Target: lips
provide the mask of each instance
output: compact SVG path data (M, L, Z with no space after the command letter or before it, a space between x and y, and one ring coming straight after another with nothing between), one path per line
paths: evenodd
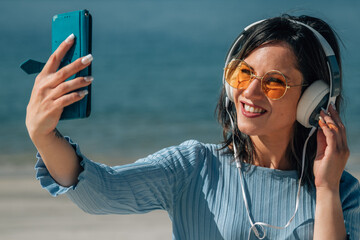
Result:
M265 109L255 105L243 102L241 102L241 109L242 113L245 117L252 118L258 117L261 116L267 112Z

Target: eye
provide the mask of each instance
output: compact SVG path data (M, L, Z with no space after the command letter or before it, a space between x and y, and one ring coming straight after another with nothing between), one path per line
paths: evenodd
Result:
M264 83L269 87L286 87L286 81L283 76L277 73L270 73L272 74L267 74L264 78Z
M241 68L241 73L244 74L251 75L251 71L249 69Z
M268 83L273 84L277 84L284 85L285 84L283 80L279 79L280 78L270 77L272 78L268 78L267 81Z

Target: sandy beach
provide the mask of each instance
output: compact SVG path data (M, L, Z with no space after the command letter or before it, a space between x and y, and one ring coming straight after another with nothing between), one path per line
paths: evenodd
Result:
M66 196L52 197L45 190L41 188L38 182L34 177L35 173L32 166L9 166L3 165L0 170L0 239L5 240L18 240L22 239L35 240L48 240L50 236L52 240L74 239L79 240L116 239L122 239L133 240L138 239L159 240L171 239L171 223L165 211L155 211L147 214L139 215L90 215L83 212L69 200ZM360 174L351 173L359 179Z
M73 239L80 240L115 239L126 239L133 240L138 239L159 240L171 239L171 223L167 214L165 211L155 211L147 214L139 215L92 215L84 213L65 196L60 196L56 198L49 195L45 190L41 188L38 182L34 177L35 173L32 166L22 166L16 169L13 166L9 167L1 167L0 176L0 239L3 240L46 240L50 239L55 240Z

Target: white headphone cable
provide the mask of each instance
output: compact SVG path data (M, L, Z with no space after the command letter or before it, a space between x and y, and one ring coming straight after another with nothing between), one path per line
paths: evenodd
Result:
M238 158L236 145L235 140L235 125L233 121L232 117L228 110L229 100L226 96L226 111L229 117L232 128L233 134L232 134L234 157L236 162L236 166L239 170L240 175L240 179L242 194L249 221L250 221L251 227L249 232L248 239L250 239L251 233L252 230L258 239L264 239L266 236L266 232L264 226L269 227L276 229L284 229L288 227L294 218L297 212L299 205L299 201L301 185L303 176L305 163L306 149L308 141L313 134L316 130L316 127L312 127L306 140L304 144L302 156L302 165L301 174L299 180L297 193L295 209L294 213L287 223L287 224L281 227L271 225L267 223L261 222L256 222L254 223L251 217L250 213L250 209L249 209L243 182L244 177L243 177L240 159ZM264 236L260 236L256 226L260 226Z

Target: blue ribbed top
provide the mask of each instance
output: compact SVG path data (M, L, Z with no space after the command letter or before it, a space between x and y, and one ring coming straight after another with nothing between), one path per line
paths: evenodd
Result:
M129 165L111 167L91 161L81 153L79 147L68 139L82 160L81 164L84 169L78 177L79 181L76 185L68 188L58 185L51 177L39 154L36 166L37 176L43 186L54 196L64 193L84 211L93 214L117 214L144 213L157 209L162 209L167 211L172 222L173 232L173 239L180 240L188 239L195 240L247 239L250 229L250 225L242 196L240 182L240 175L231 155L219 150L219 145L201 143L193 140L185 142L178 146L167 148ZM264 222L277 226L284 226L294 213L296 199L298 176L296 171L285 171L247 165L247 170L243 170L246 190L249 206L253 220L257 222ZM267 239L312 239L313 234L314 222L316 193L314 188L305 187L301 187L299 210L289 227L284 230L278 230L266 227ZM360 188L358 180L345 171L342 176L340 192L346 227L351 239L360 239ZM250 239L258 239L252 234Z

